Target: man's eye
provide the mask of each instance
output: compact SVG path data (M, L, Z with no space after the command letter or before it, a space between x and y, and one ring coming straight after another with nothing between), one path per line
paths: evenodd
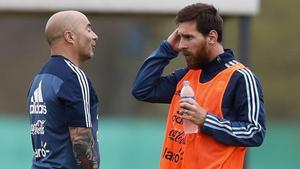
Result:
M183 38L187 40L191 40L192 38L193 37L188 35L183 37Z

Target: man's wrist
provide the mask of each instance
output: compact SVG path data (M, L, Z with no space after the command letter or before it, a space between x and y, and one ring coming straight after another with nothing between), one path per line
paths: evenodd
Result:
M168 50L168 51L172 53L172 55L177 56L179 52L178 52L175 50L174 49L170 42L166 40L164 40L163 43L166 47Z
M207 117L208 112L205 112L204 118L203 118L201 122L198 126L199 133L201 131L204 125L205 121Z

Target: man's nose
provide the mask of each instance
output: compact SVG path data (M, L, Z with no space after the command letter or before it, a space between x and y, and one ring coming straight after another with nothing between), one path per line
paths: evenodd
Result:
M93 40L98 40L98 35L94 32L93 31L94 36L93 34Z
M179 42L178 48L180 49L178 50L186 49L187 47L187 46L183 39L181 38Z

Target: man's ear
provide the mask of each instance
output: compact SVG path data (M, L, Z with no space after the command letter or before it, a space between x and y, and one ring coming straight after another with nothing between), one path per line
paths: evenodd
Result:
M64 34L64 38L66 42L74 44L75 40L75 36L73 32L69 31L65 31Z
M217 43L218 38L218 34L215 30L211 30L208 35L208 42L211 46L212 45L216 43Z

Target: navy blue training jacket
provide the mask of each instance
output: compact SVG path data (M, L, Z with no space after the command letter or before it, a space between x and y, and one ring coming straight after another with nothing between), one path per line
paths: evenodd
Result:
M250 146L258 146L262 144L265 134L265 112L262 88L260 82L252 72L247 68L243 68L243 69L236 71L232 76L225 92L222 103L222 112L224 118L220 118L210 113L208 113L203 126L201 130L210 135L220 142L227 145L252 147ZM139 100L154 103L170 103L174 94L177 84L189 70L187 67L175 71L171 74L166 76L162 76L163 70L173 58L177 57L178 53L172 49L171 45L166 41L164 41L157 50L154 51L146 60L138 72L133 85L132 93L135 98ZM224 53L217 56L217 58L204 67L199 81L204 83L209 81L219 73L231 65L238 63L234 58L233 52L229 49L226 49Z
M32 162L32 169L48 169L52 168L69 169L77 169L76 161L74 157L73 148L70 136L69 127L80 127L91 128L97 150L98 160L99 162L99 151L97 138L98 128L98 98L94 90L90 81L82 70L75 65L69 60L63 56L57 55L53 55L43 67L41 71L36 75L30 86L27 98L27 105L29 112L31 127L31 137L34 154Z

